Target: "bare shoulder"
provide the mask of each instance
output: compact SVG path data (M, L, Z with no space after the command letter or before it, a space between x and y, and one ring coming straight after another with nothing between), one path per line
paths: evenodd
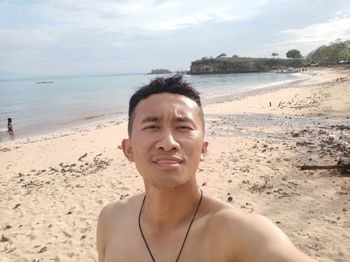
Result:
M205 196L203 208L203 217L205 221L206 227L208 230L212 230L211 234L218 235L225 242L229 241L230 242L239 240L233 236L240 235L244 227L249 228L249 222L246 220L256 220L255 216L245 212L229 204L215 198ZM235 246L237 246L235 242Z
M109 224L109 222L113 221L113 223L117 223L126 218L137 209L137 206L140 205L140 200L141 202L144 195L145 194L139 194L120 201L117 201L110 203L103 208L100 213L99 218L99 224L105 224L105 223Z
M208 222L218 225L222 225L225 230L232 230L236 233L244 233L244 236L249 237L250 234L254 234L254 237L267 235L272 236L266 232L271 233L270 231L278 228L277 226L264 216L258 214L246 212L229 204L213 198L208 198L209 202L209 208L211 207L212 212L208 212L209 216Z
M109 204L104 207L100 213L98 220L96 236L97 238L97 246L99 258L99 261L104 261L106 246L115 240L115 238L121 235L120 233L130 228L134 227L130 218L132 216L136 216L137 210L137 205L140 205L144 194L140 194L121 201L116 201Z
M206 197L206 223L207 227L212 229L212 234L216 235L216 241L222 246L226 246L227 250L233 250L235 260L260 261L315 261L305 255L297 249L282 230L269 219L261 215L245 212L229 204L213 198Z

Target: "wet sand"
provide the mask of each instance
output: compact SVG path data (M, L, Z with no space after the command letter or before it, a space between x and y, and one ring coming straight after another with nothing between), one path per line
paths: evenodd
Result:
M334 170L323 170L301 171L299 167L304 164L335 164L343 153L350 153L350 144L346 141L350 136L350 69L317 69L315 77L305 82L292 84L282 88L251 94L240 99L230 99L226 102L205 107L209 152L204 162L199 165L198 182L203 191L248 212L257 212L267 216L285 231L298 248L320 261L347 261L350 256L350 249L347 243L350 238L350 175ZM102 207L112 201L125 198L143 191L143 183L134 166L125 159L119 146L122 139L127 136L126 122L110 121L90 127L75 129L68 133L13 141L0 144L0 235L0 256L2 261L97 261L95 238L97 217Z

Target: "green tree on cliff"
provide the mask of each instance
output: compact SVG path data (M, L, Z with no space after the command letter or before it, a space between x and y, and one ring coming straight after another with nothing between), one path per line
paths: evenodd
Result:
M226 53L222 53L215 58L227 57L225 56L227 56Z
M336 64L340 61L348 61L350 58L350 40L342 41L338 38L335 42L328 44L330 45L325 45L321 46L315 50L310 52L308 56L307 55L307 60L310 62L317 62L325 64Z
M289 50L286 54L286 56L287 58L298 59L302 58L302 56L299 50L295 49L293 49Z
M272 53L271 55L275 60L275 57L279 56L278 53Z

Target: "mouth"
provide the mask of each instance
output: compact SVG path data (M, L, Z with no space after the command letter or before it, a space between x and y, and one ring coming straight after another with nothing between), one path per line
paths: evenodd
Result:
M167 168L174 168L180 166L182 162L183 164L183 159L178 157L177 157L159 156L158 157L154 157L152 160L152 163L160 167Z

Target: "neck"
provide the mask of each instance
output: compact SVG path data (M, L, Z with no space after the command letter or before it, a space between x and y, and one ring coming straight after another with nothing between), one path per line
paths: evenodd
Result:
M201 194L196 185L188 188L186 186L174 189L162 189L151 187L146 188L146 197L143 212L144 221L152 225L153 228L157 228L160 230L174 227L182 223L188 223L188 221L193 214L198 204Z

